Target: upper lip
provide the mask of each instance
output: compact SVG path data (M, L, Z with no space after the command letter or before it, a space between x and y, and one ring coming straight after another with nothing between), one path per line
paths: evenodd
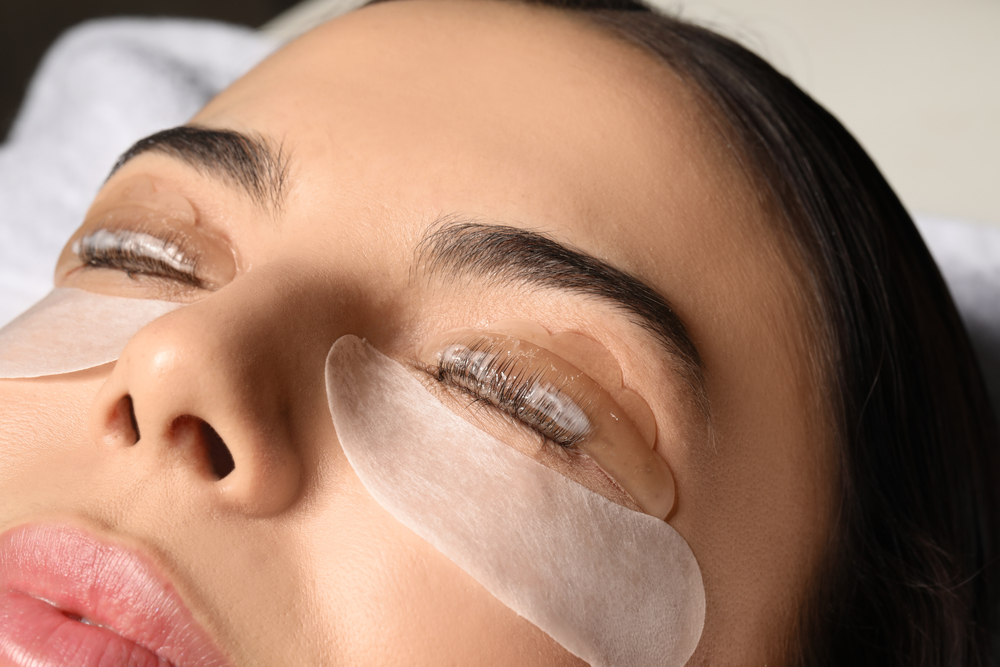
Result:
M0 535L0 591L17 592L43 600L63 611L103 626L179 667L230 667L231 663L221 653L210 636L196 621L171 583L147 557L135 551L101 539L84 530L69 525L30 524L13 528Z

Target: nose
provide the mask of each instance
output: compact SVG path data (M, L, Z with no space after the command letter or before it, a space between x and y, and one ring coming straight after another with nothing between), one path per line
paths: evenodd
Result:
M96 399L91 416L91 434L105 447L153 460L152 470L179 471L184 482L214 502L248 514L264 516L278 514L297 499L303 482L303 439L313 432L301 423L322 413L316 405L325 406L323 367L326 351L339 334L304 290L283 290L284 282L246 276L206 299L175 311L146 326L129 342Z

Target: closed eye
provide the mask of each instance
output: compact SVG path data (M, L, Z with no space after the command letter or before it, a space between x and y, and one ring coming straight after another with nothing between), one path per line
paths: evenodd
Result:
M91 268L101 268L122 271L132 278L136 275L149 276L171 280L197 288L204 288L204 283L197 275L197 255L183 248L184 240L178 234L163 238L148 233L129 230L99 229L84 236L73 243L72 250L84 265Z
M440 353L435 374L438 381L464 391L477 401L491 406L512 417L534 431L544 439L566 449L573 450L578 443L589 435L592 429L591 423L583 407L551 378L526 360L497 347L494 341L484 339L470 343L450 345Z
M578 482L577 471L595 463L609 483L617 484L617 491L630 498L629 505L663 520L673 508L674 494L673 477L668 465L655 448L655 421L644 435L632 415L652 414L642 398L624 387L618 388L615 397L579 368L551 351L515 337L494 332L465 331L449 334L425 347L423 358L433 364L428 370L439 383L455 388L472 397L475 402L504 414L543 439L544 448L530 454L546 465L560 461L571 464L559 468ZM618 400L631 400L631 414L624 410Z

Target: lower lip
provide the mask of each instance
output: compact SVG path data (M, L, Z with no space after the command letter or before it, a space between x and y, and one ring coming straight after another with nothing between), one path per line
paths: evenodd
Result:
M125 665L132 667L223 667L229 664L205 632L198 626L172 586L144 558L129 550L99 541L86 532L68 526L22 526L0 535L0 665L31 667L99 667Z
M0 633L0 661L9 660L15 665L29 665L33 667L54 667L68 665L83 667L107 665L127 665L131 667L166 667L170 663L151 652L107 629L86 624L67 616L64 612L45 602L23 594L7 592L0 594L0 624L4 628Z

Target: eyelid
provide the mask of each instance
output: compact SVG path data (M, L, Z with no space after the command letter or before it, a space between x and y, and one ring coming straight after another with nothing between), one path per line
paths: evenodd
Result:
M220 288L233 280L237 272L235 257L227 242L201 225L197 225L192 207L168 209L162 206L151 208L131 200L127 200L116 206L102 207L91 215L71 242L69 250L86 266L154 276L192 287L212 290Z
M648 405L640 395L624 386L621 366L609 350L592 338L578 332L566 331L551 334L539 324L525 320L510 319L493 323L485 330L518 338L539 346L558 356L585 373L610 395L626 412L651 447L655 444L657 428L654 416Z
M197 271L197 256L186 248L183 240L172 234L165 238L139 231L106 229L102 228L81 237L72 243L72 250L86 266L123 270L127 273L145 273L178 280L196 287L203 286Z
M512 336L496 332L463 330L446 334L425 347L421 357L440 368L453 364L455 355L465 353L492 355L493 372L506 375L498 379L487 378L488 382L531 383L532 387L538 386L553 388L584 412L588 421L585 429L573 435L572 447L587 455L632 498L643 511L662 519L669 514L674 502L674 487L673 476L666 462L654 449L655 439L648 439L616 400L599 384L578 368L550 350ZM463 387L473 393L489 393L487 388ZM497 362L497 355L507 355ZM623 389L622 397L631 393Z
M591 401L591 397L571 396L563 388L568 378L545 370L546 364L535 358L533 352L498 343L494 336L480 335L469 340L445 343L435 356L438 379L463 389L477 398L502 410L561 447L571 450L594 429L585 407Z
M174 238L163 238L143 232L128 230L113 230L101 228L75 241L73 245L74 252L80 253L96 254L114 249L147 256L162 262L175 270L193 274L197 260L189 258L187 250L178 245L184 241Z

